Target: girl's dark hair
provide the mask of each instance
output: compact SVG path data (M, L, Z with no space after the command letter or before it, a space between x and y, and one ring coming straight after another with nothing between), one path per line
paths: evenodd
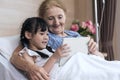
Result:
M29 41L25 36L25 32L27 31L31 33L32 33L32 35L36 34L39 29L44 32L45 31L48 29L48 25L47 24L42 18L36 17L30 17L32 18L27 18L24 22L22 26L21 31L20 40L23 46L29 45Z

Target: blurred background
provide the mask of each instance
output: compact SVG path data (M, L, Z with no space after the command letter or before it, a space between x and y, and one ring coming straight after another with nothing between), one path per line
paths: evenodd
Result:
M19 31L21 27L21 25L26 18L33 16L37 16L37 14L38 8L41 3L44 0L0 0L0 36L7 36L12 35L19 34ZM106 52L108 55L107 59L110 60L120 60L120 40L120 34L119 36L120 29L119 24L120 26L120 15L119 17L120 12L119 7L120 9L120 4L119 6L120 0L105 0L105 10L102 26L101 24L100 45L100 49L102 52ZM94 8L95 8L94 4L94 0L61 0L65 5L67 9L67 18L66 29L69 29L73 20L78 19L80 22L90 20L94 22L92 23L95 23L95 19ZM97 0L98 2L98 21L100 21L101 15L102 3L101 1L103 0ZM109 23L113 23L111 25L107 24ZM113 15L112 19L111 20L111 15ZM114 12L114 16L113 14L112 12ZM111 26L113 27L108 27ZM107 41L107 45L106 43ZM115 2L112 2L113 1ZM109 14L110 13L112 14ZM108 30L109 29L111 30ZM109 34L111 35L108 35ZM107 37L109 38L106 38Z

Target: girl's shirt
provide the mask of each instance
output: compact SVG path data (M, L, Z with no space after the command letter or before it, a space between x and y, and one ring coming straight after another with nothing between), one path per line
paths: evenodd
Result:
M34 62L38 65L43 66L49 58L43 58L36 52L27 48L28 47L24 47L19 53L20 56L23 56L21 55L27 52L29 56L33 57L34 55L36 58ZM44 50L38 50L38 52L41 52L49 56L50 57L53 53L50 52L46 49L42 49Z
M50 32L49 35L48 47L49 46L50 46L54 49L56 50L62 43L63 42L63 38L77 37L81 37L81 36L78 32L67 30L65 30L65 33L69 36L63 37L61 37L55 34Z
M23 48L19 53L20 57L21 56L25 53L27 53L24 51L27 51L28 55L31 57L35 56L36 58L34 61L36 65L41 66L42 66L46 63L49 58L43 58L36 52L27 48L27 47ZM59 73L60 72L62 67L59 67L59 61L57 61L54 65L49 74L50 74L50 78L52 78L49 80L58 80L57 77ZM50 57L51 57L53 53L50 52L46 49L42 49L44 50L37 50L39 51L43 53L44 53Z

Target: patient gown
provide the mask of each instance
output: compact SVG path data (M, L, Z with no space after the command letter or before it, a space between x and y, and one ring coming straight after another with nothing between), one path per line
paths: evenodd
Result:
M55 64L50 73L51 80L120 80L120 61L108 61L98 56L94 55L90 55L79 52L78 52L72 56L64 65L60 66L59 65L59 61L55 63ZM40 66L44 65L44 63L49 59L44 59L39 56L36 52L29 50L27 50L30 56L38 56L36 60L36 64ZM52 55L50 52L45 49L40 51L44 52L50 56Z

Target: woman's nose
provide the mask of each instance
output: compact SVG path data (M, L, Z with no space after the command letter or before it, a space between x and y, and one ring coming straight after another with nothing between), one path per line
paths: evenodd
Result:
M59 20L57 19L55 19L54 22L56 25L59 25Z

